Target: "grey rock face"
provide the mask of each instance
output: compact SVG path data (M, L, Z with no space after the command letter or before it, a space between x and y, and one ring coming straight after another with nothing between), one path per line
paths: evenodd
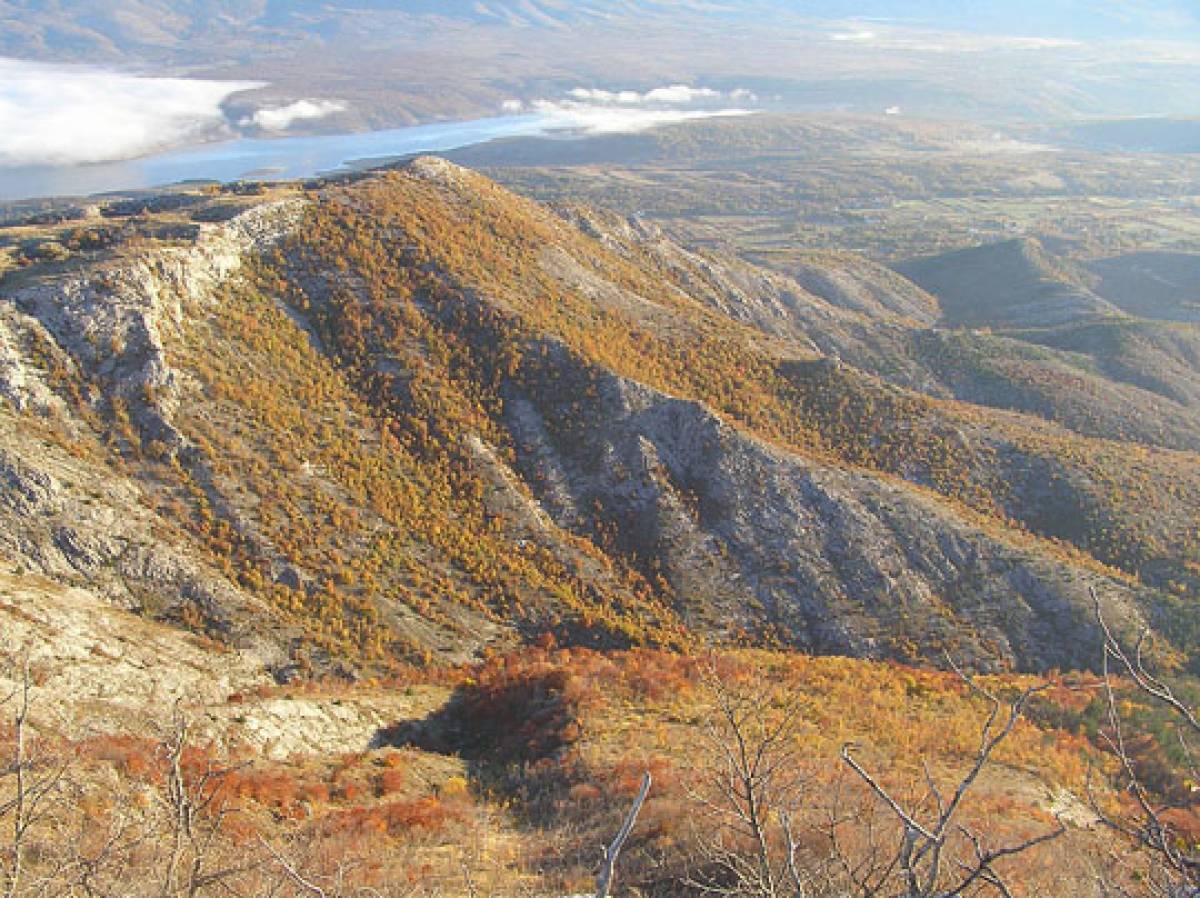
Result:
M258 206L220 226L206 227L192 246L163 248L136 256L127 263L114 263L99 272L88 272L29 287L6 299L4 305L14 307L39 323L85 378L98 386L106 402L117 400L126 406L133 422L146 439L159 440L175 450L183 447L184 439L170 423L176 400L177 375L168 364L162 338L165 328L178 327L188 304L212 302L214 289L242 264L242 257L251 250L268 246L294 226L303 208L298 201L289 201ZM0 330L0 383L4 366L4 338Z
M675 588L686 618L691 606L720 610L725 631L777 632L790 643L809 650L867 656L918 654L935 658L943 649L983 666L996 659L1022 669L1073 668L1091 663L1094 650L1088 584L1096 584L1127 614L1136 596L1129 587L1086 573L985 532L936 501L869 475L821 464L774 448L727 426L700 403L676 399L629 380L592 371L599 384L594 400L572 390L573 364L564 352L534 379L556 384L557 389L508 401L508 421L518 448L518 468L560 526L581 527L578 508L596 509L622 535L630 556L655 560Z
M219 284L238 269L246 252L270 245L295 225L303 205L292 202L256 207L225 224L206 227L193 246L159 248L85 272L34 285L0 299L0 401L0 553L25 568L67 584L82 585L116 605L157 617L175 618L186 604L196 609L210 630L238 643L256 646L268 657L278 656L282 647L270 633L238 632L236 622L253 609L260 618L267 611L184 545L176 525L146 507L142 487L112 460L102 461L96 451L69 453L70 443L90 433L88 423L77 418L47 384L43 367L30 361L33 343L70 377L98 411L124 407L143 444L155 439L178 451L186 442L171 423L179 374L169 365L162 334L179 324L192 304L211 302ZM45 434L29 425L39 419L45 423ZM59 433L58 442L47 440L46 433Z
M486 431L457 433L454 462L479 477L481 511L517 552L549 553L590 601L678 624L644 588L669 584L663 595L693 630L720 638L746 633L815 651L929 660L948 650L967 663L1033 669L1086 667L1095 648L1087 586L1099 584L1117 619L1155 605L1148 593L1104 576L995 518L971 515L913 458L868 471L853 452L786 450L757 439L700 403L673 396L584 361L552 337L529 333L517 367L464 372L507 380ZM200 614L208 631L260 651L276 671L287 671L290 636L276 614L219 572L219 563L282 600L303 604L327 586L323 531L299 552L282 524L308 539L302 516L324 511L289 497L285 520L267 518L280 469L349 508L360 497L270 439L283 435L268 402L241 404L236 373L241 358L214 299L245 253L268 246L297 222L302 203L265 206L203 231L194 246L153 249L96 270L29 287L0 302L0 471L0 555L63 583L86 586L115 605L172 620ZM580 213L575 223L648 276L616 278L610 256L575 234L537 246L534 264L594 310L684 339L695 322L774 355L780 376L808 396L897 397L930 372L903 349L932 316L928 294L888 295L886 271L862 280L836 267L810 290L782 275L680 248L649 226ZM1036 532L1056 533L1016 514L1053 506L1070 523L1088 510L1094 492L1070 466L1062 478L983 419L913 416L864 422L850 435L920 449L909 433L944 442L962 477ZM550 588L506 612L481 605L439 623L437 604L396 602L386 581L365 579L364 596L410 644L458 661L482 646L556 620L563 601ZM253 367L271 388L298 368L274 369L275 346L312 348L341 377L351 365L318 338L333 290L359 290L370 273L341 276L342 256L312 266L299 247L284 272L309 295L274 326L287 332ZM364 419L336 445L372 447L377 424L352 402L367 396L350 376L318 420ZM447 271L454 293L443 306L413 301L436 327L463 328L455 302L517 311L515 295L489 301L486 287L462 288ZM397 354L385 344L367 368L403 381L409 367L445 360ZM434 183L472 189L469 177L445 163L424 160L411 173ZM336 544L338 564L349 566L386 535L382 527ZM404 544L397 556L445 575L457 572L434 552ZM213 339L222 376L207 379L196 346ZM949 355L959 347L935 334L929 355ZM483 324L453 337L483 341L495 336ZM63 379L76 391L64 402L54 394ZM815 404L797 404L796 415L819 415ZM404 260L404 234L387 233ZM633 626L612 638L638 639Z

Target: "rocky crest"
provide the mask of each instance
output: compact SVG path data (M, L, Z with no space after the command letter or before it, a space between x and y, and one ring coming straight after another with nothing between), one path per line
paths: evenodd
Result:
M162 454L177 454L188 447L172 421L180 372L171 369L163 345L163 331L178 327L195 306L213 302L214 289L238 270L247 254L270 246L295 226L304 208L292 201L253 208L223 225L205 225L194 244L128 252L101 265L43 281L0 297L0 394L9 402L0 415L0 552L24 568L65 583L85 587L114 604L152 616L178 620L189 613L198 614L205 627L234 643L255 649L269 664L282 662L286 640L268 626L244 627L236 622L262 617L262 604L218 572L186 542L173 522L153 510L135 472L121 463L119 441L107 452L96 442L105 432L99 421L126 423L128 439L158 446ZM69 393L79 401L73 405L63 399Z

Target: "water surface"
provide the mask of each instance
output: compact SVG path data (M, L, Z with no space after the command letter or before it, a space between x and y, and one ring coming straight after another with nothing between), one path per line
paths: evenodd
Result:
M353 162L426 152L448 151L502 137L545 134L553 125L541 115L517 115L348 134L262 139L245 138L178 149L130 160L86 165L0 167L0 201L60 196L84 196L98 193L156 187L188 180L295 179L336 171Z

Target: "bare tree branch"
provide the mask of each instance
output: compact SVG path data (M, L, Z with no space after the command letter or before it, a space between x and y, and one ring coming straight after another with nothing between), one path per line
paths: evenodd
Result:
M1126 724L1121 715L1114 678L1118 674L1123 675L1137 692L1172 715L1177 723L1176 735L1183 752L1185 769L1194 776L1196 768L1186 734L1200 735L1200 722L1193 711L1167 683L1148 669L1146 659L1151 642L1150 632L1143 628L1130 651L1125 648L1107 620L1097 590L1090 588L1095 616L1102 635L1101 684L1107 730L1101 732L1101 738L1117 760L1121 774L1121 789L1133 799L1134 811L1112 813L1097 798L1089 775L1088 794L1090 805L1101 821L1149 855L1152 875L1164 880L1163 895L1196 894L1200 887L1200 851L1176 833L1163 814L1170 806L1160 802L1142 779L1126 733Z
M1056 829L1003 848L985 849L979 838L955 822L964 802L999 746L1011 735L1031 698L1048 687L1046 683L1028 688L1006 703L984 688L950 659L950 665L972 692L989 703L989 713L980 728L979 745L971 764L946 801L927 764L922 765L928 805L933 807L935 816L931 824L919 820L921 805L909 809L854 757L852 742L842 746L841 758L901 824L901 839L890 869L898 871L904 883L905 898L939 898L959 895L977 884L985 884L1002 895L1009 895L1009 888L994 866L999 861L1025 852L1061 836L1066 830L1059 820ZM966 838L974 848L970 861L954 860L962 873L956 885L946 882L945 856L951 837L956 832ZM883 885L872 885L858 877L853 877L861 895L867 898L877 893Z
M605 849L603 863L597 878L595 898L606 898L613 880L617 859L635 824L638 816L651 788L652 780L651 774L647 771L644 775L640 789L619 831L611 844Z
M295 866L291 863L265 839L260 838L260 842L271 855L280 868L292 882L307 892L319 898L327 898L325 890L299 873Z

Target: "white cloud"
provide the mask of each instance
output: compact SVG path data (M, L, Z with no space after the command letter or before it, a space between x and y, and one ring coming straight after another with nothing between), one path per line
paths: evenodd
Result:
M669 86L657 88L646 93L643 101L647 104L664 104L671 105L692 103L698 100L716 99L721 97L720 93L714 90L706 88L693 88L687 85L678 84Z
M514 114L522 112L524 109L524 103L518 99L511 99L503 102L501 107L503 112L507 114Z
M643 102L644 95L635 91L628 91L612 92L598 89L576 88L569 92L571 97L578 101L605 104L636 105Z
M544 130L571 129L593 134L636 133L661 125L708 118L751 115L753 110L742 109L688 110L653 109L606 106L569 102L558 103L547 101L538 101L533 104L533 110L542 117Z
M590 88L577 88L570 91L569 95L576 101L607 105L632 106L655 105L665 106L690 104L699 100L715 100L723 96L720 92L707 88L695 88L683 83L661 87L642 93L632 90L612 91Z
M268 107L257 110L254 114L240 123L244 126L255 126L266 131L282 131L288 129L297 121L321 118L345 110L345 105L336 101L303 99L281 107Z
M726 99L741 102L751 102L757 99L754 93L743 87L726 93L708 88L698 88L676 83L643 92L630 90L612 91L590 88L577 88L568 92L569 99L560 101L540 100L530 103L528 108L540 116L544 130L567 129L593 134L626 133L643 131L660 125L707 118L748 115L753 111L743 108L719 108L715 102ZM705 108L685 108L701 101Z
M875 41L878 36L876 32L863 30L854 32L841 32L831 35L831 40L839 42L870 42Z
M958 32L901 28L886 28L880 31L868 30L840 31L829 34L829 39L835 42L870 45L874 48L900 51L948 53L961 52L1062 50L1085 46L1080 41L1068 39L995 35L977 35Z
M221 109L222 102L234 92L260 87L259 83L137 76L81 66L50 65L0 57L0 166L88 163L131 158L173 146L228 134L227 124Z
M1002 37L996 39L996 45L1002 48L1035 50L1040 49L1053 49L1076 48L1084 46L1083 42L1072 39L1065 39L1030 37Z

